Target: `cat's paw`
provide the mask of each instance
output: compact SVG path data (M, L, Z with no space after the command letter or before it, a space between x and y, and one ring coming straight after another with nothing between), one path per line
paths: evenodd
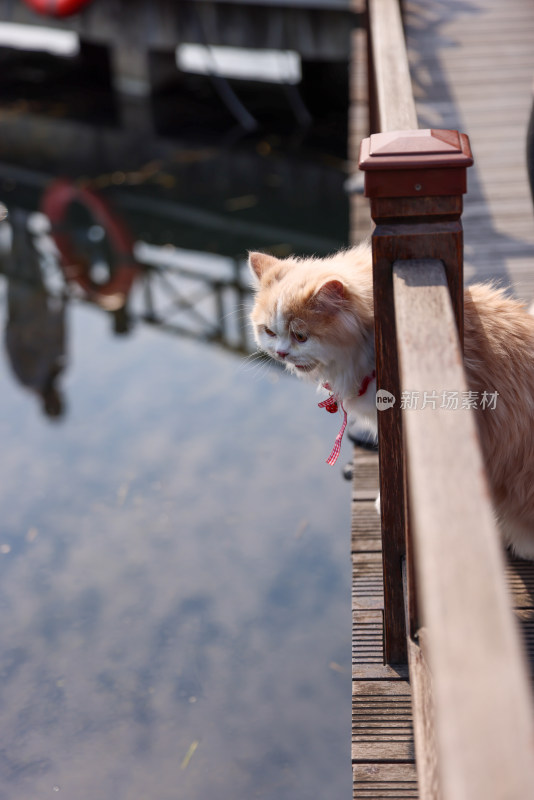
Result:
M377 435L369 426L364 424L359 420L354 420L349 418L348 436L354 444L364 449L376 452L378 450Z
M521 528L512 528L508 527L505 534L505 541L510 547L512 554L516 557L530 561L534 561L534 531Z
M379 492L375 501L375 508L377 512L377 513L380 517L381 512L380 493L381 492Z

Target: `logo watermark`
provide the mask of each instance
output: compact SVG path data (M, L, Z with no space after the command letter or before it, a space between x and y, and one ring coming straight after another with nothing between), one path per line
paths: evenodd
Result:
M400 401L400 408L406 410L422 410L426 408L451 410L466 409L495 410L499 393L496 391L492 392L485 390L480 392L476 391L433 391L402 391ZM384 411L394 406L398 399L387 390L381 389L376 392L376 406L379 411Z
M388 391L383 389L379 389L376 393L375 403L378 410L386 410L395 405L396 399L394 395Z

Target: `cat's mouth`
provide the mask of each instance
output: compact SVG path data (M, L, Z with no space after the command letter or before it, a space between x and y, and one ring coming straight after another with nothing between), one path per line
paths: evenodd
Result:
M317 362L307 363L295 363L290 357L289 359L283 358L283 359L272 353L270 354L273 358L280 363L285 365L287 369L291 370L293 369L301 373L308 373L313 371L317 366Z

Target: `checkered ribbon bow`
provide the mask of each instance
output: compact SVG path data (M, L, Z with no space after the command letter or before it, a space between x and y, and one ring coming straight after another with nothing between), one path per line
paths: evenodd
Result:
M335 440L333 449L326 463L333 467L336 462L340 453L342 440L345 429L347 425L347 413L341 401L332 393L327 399L318 404L319 408L324 408L331 413L336 413L340 405L344 415L344 419L340 430ZM374 369L371 374L364 376L358 392L358 397L362 396L366 393L369 386L376 376L376 372ZM326 383L322 386L329 391L332 391L330 384Z
M339 402L334 395L330 395L327 399L318 404L319 408L324 408L331 413L336 413L340 405L344 415L344 419L340 430L335 440L334 446L332 451L326 462L328 465L333 466L336 462L340 453L342 440L347 423L347 413L340 399ZM327 385L325 388L329 388Z

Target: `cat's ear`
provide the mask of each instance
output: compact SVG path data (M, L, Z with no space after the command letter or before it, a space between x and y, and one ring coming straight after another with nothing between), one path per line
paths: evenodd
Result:
M345 285L340 281L336 279L331 279L324 283L317 291L314 296L313 300L315 308L319 311L330 313L339 310L343 305L346 295Z
M265 271L275 266L278 262L277 258L268 254L256 252L251 252L249 255L249 265L254 274L261 279L261 278Z

